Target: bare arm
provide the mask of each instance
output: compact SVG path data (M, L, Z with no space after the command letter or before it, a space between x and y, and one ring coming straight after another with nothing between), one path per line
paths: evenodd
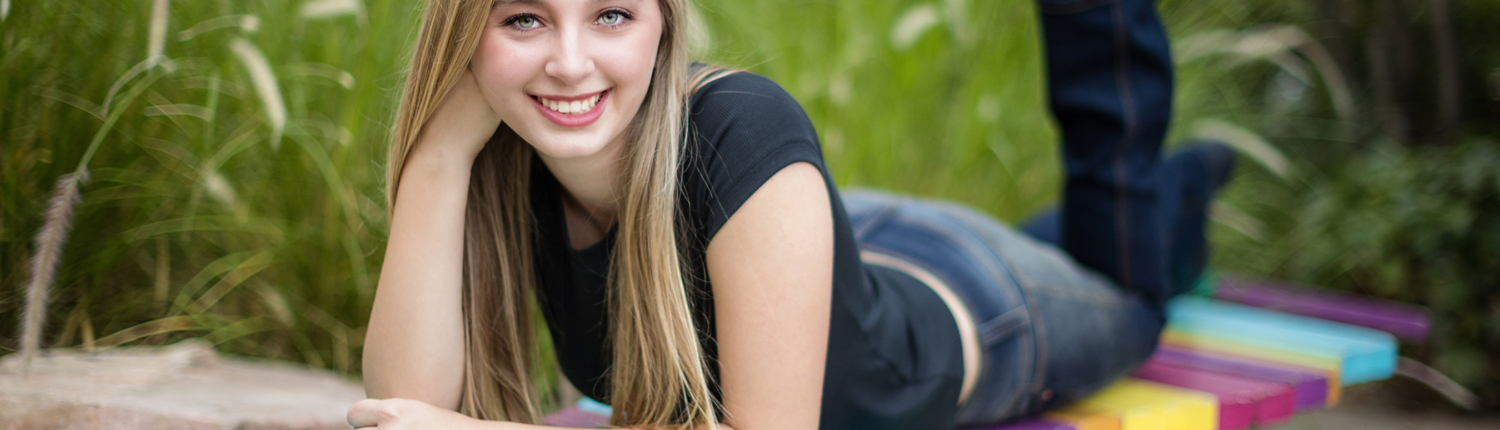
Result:
M827 191L818 168L806 163L795 163L781 170L763 185L740 207L714 238L707 249L707 264L715 301L718 346L726 424L740 430L781 430L816 429L819 423L832 294L833 270L833 220Z
M407 157L394 205L389 239L363 351L363 372L367 396L378 399L397 397L418 400L446 409L458 409L464 372L464 324L462 316L462 271L464 218L470 173L474 158L500 122L481 98L472 74L467 74L446 97Z

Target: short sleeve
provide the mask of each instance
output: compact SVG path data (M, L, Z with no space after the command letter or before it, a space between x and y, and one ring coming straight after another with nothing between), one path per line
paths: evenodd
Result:
M828 182L828 176L814 127L796 100L776 83L762 76L739 71L709 83L694 94L689 105L688 162L684 180L702 182L686 189L698 198L688 198L705 206L696 208L704 224L706 239L710 240L746 200L777 172L794 163L807 162L818 168Z

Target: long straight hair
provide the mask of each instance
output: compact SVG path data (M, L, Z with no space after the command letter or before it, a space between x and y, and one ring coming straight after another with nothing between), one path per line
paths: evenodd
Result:
M719 420L702 349L690 309L674 222L681 140L686 132L685 107L693 90L720 76L723 69L708 67L689 77L687 20L692 18L688 0L658 0L664 22L650 86L640 109L625 130L627 148L620 179L618 229L609 277L609 305L613 364L611 381L612 425L661 428L716 427ZM465 371L460 412L476 418L537 424L542 414L535 381L540 377L533 313L535 281L529 182L533 148L503 123L474 161L465 216L463 304L465 332ZM469 65L493 0L428 0L395 120L386 176L388 208L393 209L405 160L427 121Z

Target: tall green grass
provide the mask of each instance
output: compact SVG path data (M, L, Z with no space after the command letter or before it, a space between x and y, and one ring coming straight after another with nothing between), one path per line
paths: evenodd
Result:
M77 169L93 141L99 144L85 166L93 181L83 186L71 239L64 246L43 338L47 346L153 345L198 336L231 353L296 361L354 376L387 231L381 184L388 126L405 59L420 12L419 2L392 0L182 0L171 2L153 46L152 1L115 2L52 0L14 3L0 28L0 246L0 347L14 350L26 268L54 180ZM875 187L963 202L1014 223L1055 201L1059 185L1056 135L1046 112L1037 14L1030 0L978 1L769 0L700 2L710 41L700 53L705 60L762 73L778 82L800 101L818 128L831 169L841 185ZM1327 104L1314 78L1300 109L1263 101L1277 67L1268 62L1213 53L1180 65L1175 140L1199 133L1201 124L1235 124L1254 131L1271 129L1315 137L1328 133L1330 118L1301 114ZM1160 8L1176 41L1214 29L1242 30L1263 21L1298 21L1307 8L1296 1L1164 0ZM1283 181L1250 162L1254 181ZM1242 234L1257 221L1250 221L1220 234Z

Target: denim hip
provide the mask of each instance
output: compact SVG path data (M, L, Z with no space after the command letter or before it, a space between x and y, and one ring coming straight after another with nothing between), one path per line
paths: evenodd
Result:
M1047 408L1093 393L1139 364L1154 348L1161 326L1161 314L1137 295L1124 291L1102 276L1079 265L1056 248L1034 240L973 209L946 202L914 199L866 190L852 190L840 192L860 248L899 258L935 275L957 295L974 320L982 357L976 385L955 414L956 424L966 426L993 424L1033 415Z

